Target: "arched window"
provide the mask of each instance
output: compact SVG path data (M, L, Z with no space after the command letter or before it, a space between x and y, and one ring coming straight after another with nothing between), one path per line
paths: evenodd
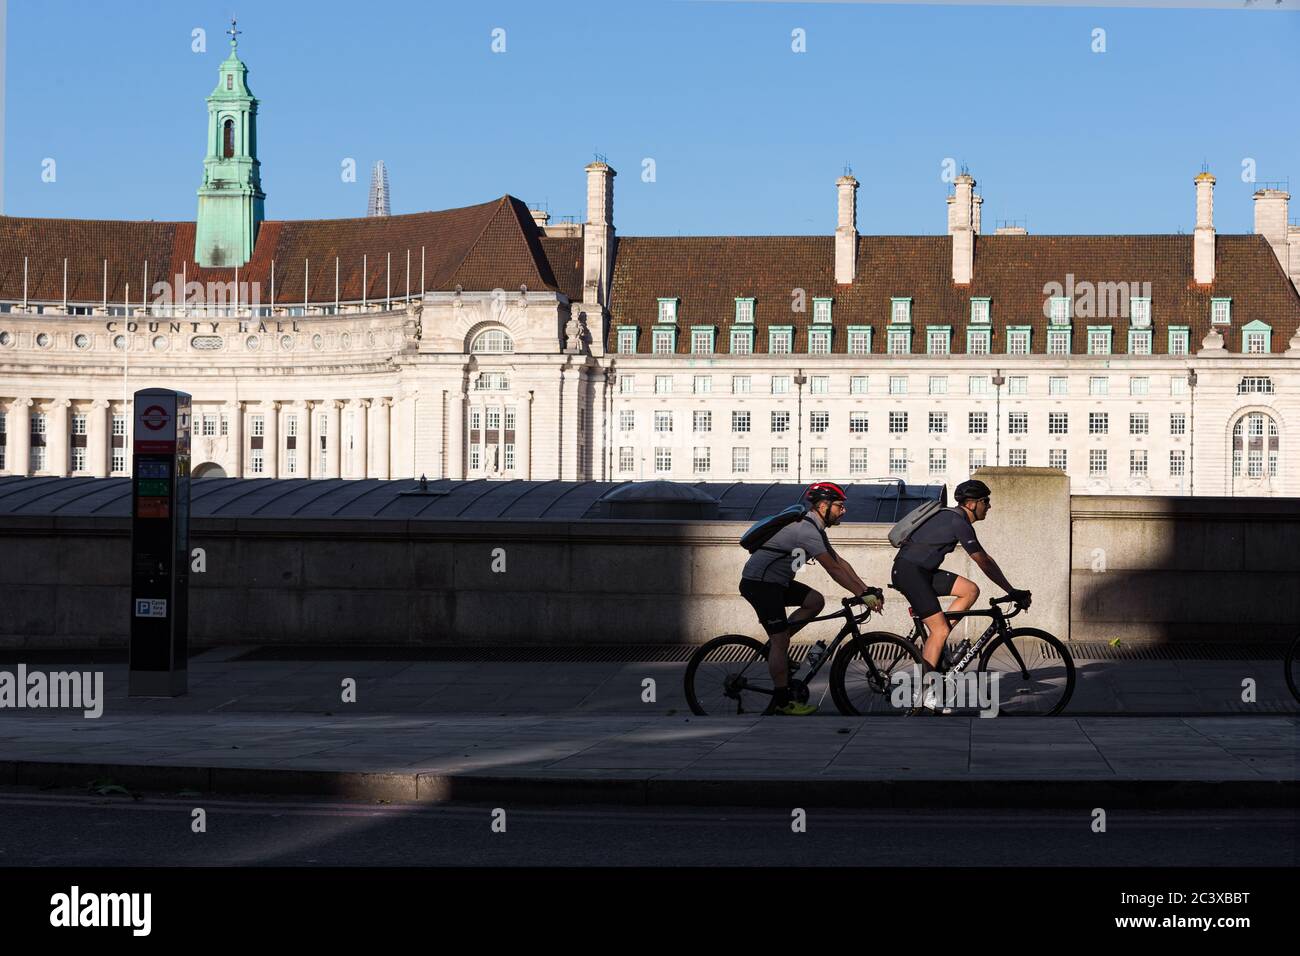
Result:
M234 156L234 123L233 119L226 119L223 125L223 158L231 158Z
M1268 414L1253 412L1238 420L1233 427L1232 476L1238 478L1244 476L1250 478L1279 478L1279 464L1278 459L1280 432L1276 422Z
M474 340L471 347L471 352L478 353L508 353L513 352L513 342L507 331L500 329L489 329L479 334Z

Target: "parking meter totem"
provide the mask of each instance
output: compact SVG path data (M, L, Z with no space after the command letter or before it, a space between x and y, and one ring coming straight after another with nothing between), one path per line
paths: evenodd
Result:
M136 391L134 398L131 625L129 659L129 696L177 696L187 692L191 395L167 389L155 388Z

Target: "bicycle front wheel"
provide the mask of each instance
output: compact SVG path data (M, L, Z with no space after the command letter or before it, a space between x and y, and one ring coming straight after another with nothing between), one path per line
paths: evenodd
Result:
M892 700L895 687L894 674L900 672L909 672L919 676L919 672L913 669L921 660L921 655L913 643L889 632L868 632L857 640L848 640L836 656L829 679L832 698L841 713L847 715L900 715L912 704L911 697L902 703Z
M761 715L772 702L774 685L768 669L767 646L750 637L738 635L723 635L701 646L690 658L684 677L686 701L695 715Z
M1063 643L1051 633L1032 628L1015 628L993 640L981 657L979 670L995 681L992 690L998 701L998 713L1013 716L1045 716L1058 714L1065 708L1072 694L1075 682L1075 669L1071 655Z

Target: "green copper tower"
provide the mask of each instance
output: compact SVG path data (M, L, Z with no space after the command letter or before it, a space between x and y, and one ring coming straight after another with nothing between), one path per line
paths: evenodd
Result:
M247 86L247 68L237 55L237 32L232 18L230 31L230 54L220 66L218 85L208 99L208 139L203 182L199 190L195 251L195 260L204 267L231 267L245 265L252 256L258 229L264 217L264 196L260 181L260 165L256 157L256 119L258 102Z

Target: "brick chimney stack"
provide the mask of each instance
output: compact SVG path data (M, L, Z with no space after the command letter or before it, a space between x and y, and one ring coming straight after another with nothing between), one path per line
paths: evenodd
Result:
M1264 236L1273 250L1285 274L1291 277L1292 271L1290 260L1291 252L1288 242L1288 215L1289 193L1279 189L1261 188L1254 195L1254 212L1255 234Z
M1196 223L1193 240L1194 244L1194 282L1203 285L1212 284L1215 277L1215 232L1213 222L1213 188L1216 181L1214 176L1208 172L1201 172L1194 179L1196 190Z
M837 200L838 217L835 235L835 280L837 284L849 284L853 282L856 274L856 256L858 235L856 225L856 194L859 184L855 177L846 174L837 180Z
M948 232L952 239L952 273L954 285L967 285L972 281L975 226L975 207L974 194L975 180L968 173L963 173L955 179L955 194L948 198Z

